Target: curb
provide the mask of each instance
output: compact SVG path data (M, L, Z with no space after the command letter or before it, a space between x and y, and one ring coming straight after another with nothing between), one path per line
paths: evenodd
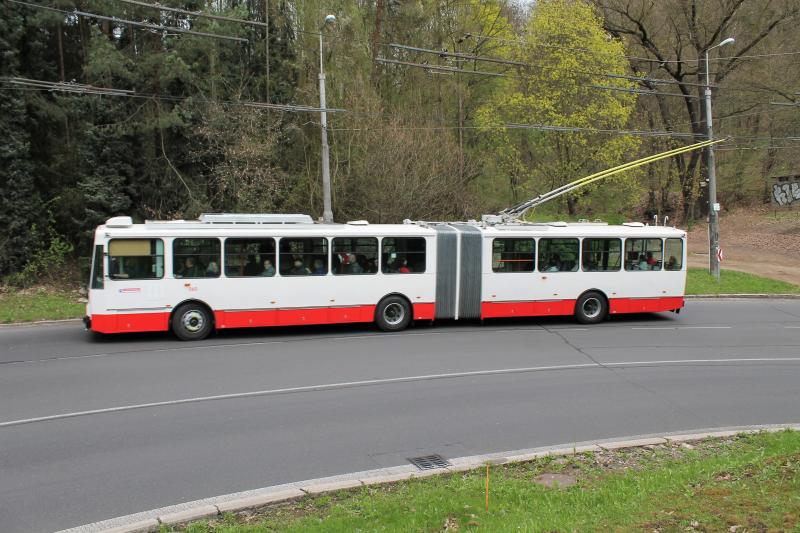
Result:
M701 294L699 295L685 295L684 299L800 299L800 294Z
M57 533L147 533L159 530L160 526L169 526L200 519L214 517L227 512L234 512L321 493L422 478L441 474L462 472L481 468L488 464L502 464L528 461L547 456L565 456L591 451L595 452L662 444L678 444L710 438L723 438L743 434L763 432L776 432L788 429L800 430L800 423L778 424L727 427L703 429L693 433L679 433L675 432L627 437L623 439L608 439L545 447L463 457L449 460L451 466L429 470L419 470L411 465L406 465L358 472L279 485L224 495L151 510L63 530Z
M75 322L79 323L83 320L80 318L69 318L67 319L47 320L43 320L26 322L22 322L4 323L0 324L0 329L4 328L19 327L27 327L40 326L62 324Z

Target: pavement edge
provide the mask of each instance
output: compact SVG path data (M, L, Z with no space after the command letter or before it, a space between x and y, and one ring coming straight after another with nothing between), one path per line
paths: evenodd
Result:
M449 473L462 472L480 468L488 464L502 464L528 461L547 456L559 456L572 455L589 451L614 450L660 444L682 443L712 438L723 438L741 434L782 431L787 429L800 430L800 423L778 424L711 428L689 432L675 432L633 436L622 439L608 439L463 457L451 459L448 467L422 471L411 465L406 465L370 470L267 487L204 499L133 514L62 530L56 533L148 533L157 531L163 526L170 526L219 515L267 505L311 495L372 485L385 484Z

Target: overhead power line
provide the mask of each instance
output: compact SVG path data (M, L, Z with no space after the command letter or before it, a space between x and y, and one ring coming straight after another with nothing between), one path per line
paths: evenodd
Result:
M118 2L129 4L152 9L188 15L198 17L250 25L260 27L267 27L267 23L255 21L205 13L198 11L192 11L175 8L157 4L152 4L135 0L115 0Z
M578 47L571 47L542 43L532 43L523 39L508 39L494 36L482 35L476 35L468 33L465 37L470 38L493 40L504 42L518 46L552 48L564 50L580 51L600 55L608 55L613 53L609 52ZM787 52L782 52L758 54L727 56L709 58L709 61L723 61L733 59L750 59L796 55L800 55L800 51L791 51ZM672 64L683 63L699 63L703 59L662 60L651 58L636 56L630 56L626 55L625 58L646 62L657 63L668 63Z
M455 67L451 67L404 61L383 58L377 57L374 61L385 64L395 64L424 69L430 71L439 71L451 73L470 74L499 77L511 77L521 79L526 79L525 76L515 74L468 70ZM699 99L699 96L676 93L621 87L608 86L589 84L577 84L578 86L601 90L622 92L652 96L657 95L695 99Z
M180 102L197 97L187 97L158 94L138 93L132 90L99 87L71 82L55 82L15 77L0 77L0 82L11 87L3 87L7 89L22 88L32 90L63 92L74 94L112 96ZM226 101L202 99L197 100L203 103L210 103L223 105L270 109L291 112L303 112L318 113L324 110L317 107L287 104L277 104L253 101ZM328 108L323 111L334 113L343 112L347 110L336 108Z
M395 64L423 68L427 70L442 72L468 74L488 76L503 77L504 75L500 73L462 69L456 67L452 67L433 65L422 63L417 63L376 57L374 61L384 64Z
M247 43L249 41L244 38L195 31L172 26L166 26L135 21L91 13L78 10L67 10L26 2L19 0L7 0L10 2L34 8L71 15L75 15L127 25L135 26L153 30L172 32L232 41Z
M555 67L534 64L526 62L458 52L451 52L444 50L439 51L432 49L418 47L394 43L384 45L392 48L437 55L441 57L449 57L471 61L480 61L543 70L554 70ZM616 79L622 79L644 83L661 84L680 84L688 86L692 86L705 87L705 84L687 82L683 83L678 81L618 74L604 72L575 69L569 69L573 72L581 74L594 75Z
M568 133L589 133L649 137L706 138L706 133L677 132L658 130L635 130L604 128L598 128L541 124L529 124L507 123L503 124L482 126L477 125L429 126L413 126L403 127L391 126L376 128L371 127L349 128L329 128L329 131L364 131L393 129L410 130L453 130L457 129L474 130L496 130L503 129L507 130L522 129ZM771 137L724 135L725 139L734 140L763 141L769 142L776 141L800 141L800 136Z

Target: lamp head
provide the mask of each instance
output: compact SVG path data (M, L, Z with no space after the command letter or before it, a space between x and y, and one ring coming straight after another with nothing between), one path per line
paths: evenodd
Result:
M336 19L335 15L331 14L330 14L325 17L324 22L325 25L331 25L335 23Z
M717 46L723 46L729 44L731 44L735 42L735 38L734 37L731 37L727 38L718 44Z

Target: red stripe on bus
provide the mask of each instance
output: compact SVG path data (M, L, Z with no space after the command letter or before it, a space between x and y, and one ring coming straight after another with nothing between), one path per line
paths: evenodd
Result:
M482 318L542 316L553 315L572 315L574 312L576 300L561 300L557 301L525 301L503 302L482 302ZM659 312L668 311L684 307L684 297L658 297L656 298L616 298L610 300L610 314Z
M675 310L684 307L684 297L657 297L655 298L619 298L610 300L610 314L636 313L659 312Z
M91 329L96 332L105 333L143 332L154 331L167 331L169 322L170 313L166 312L160 313L135 313L113 314L95 314L91 316Z
M435 315L435 303L414 303L413 306L413 316L415 320L433 320Z
M559 300L555 301L525 301L503 302L482 302L481 318L485 318L541 316L552 315L567 315L573 313L575 305L575 300Z
M215 326L222 329L235 328L352 323L373 322L375 315L375 304L343 307L258 310L214 311ZM122 314L96 314L91 317L91 330L102 333L144 332L149 331L165 331L169 329L170 313L126 313ZM413 318L417 320L434 319L435 303L415 303L413 307Z

